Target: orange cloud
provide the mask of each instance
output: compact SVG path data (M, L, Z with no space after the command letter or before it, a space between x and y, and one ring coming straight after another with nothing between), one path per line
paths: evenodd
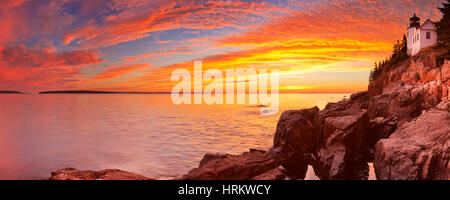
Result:
M417 8L420 15L438 19L439 15L435 10L441 0L434 0L433 3L428 0L418 0L406 2L380 1L331 1L317 7L309 8L305 11L292 12L292 16L276 20L269 24L263 25L252 31L246 33L224 38L216 43L223 46L245 45L268 46L280 46L293 45L306 42L310 43L326 41L352 41L364 43L377 42L391 43L398 39L404 34L408 24L408 20L412 13L411 8Z
M78 81L77 75L79 75L82 66L85 66L99 63L103 61L92 51L78 51L58 53L51 52L47 50L37 49L29 49L22 46L14 46L12 47L0 47L0 88L11 89L16 89L26 91L34 91L44 89L53 89L77 87Z
M203 59L203 70L214 69L218 69L223 71L227 69L248 68L280 69L281 79L285 79L291 77L297 77L302 74L319 71L336 72L347 71L347 72L367 70L371 67L367 63L363 66L350 64L362 60L369 60L373 57L384 55L385 49L380 50L376 43L369 47L359 48L356 46L349 47L345 45L327 44L322 46L318 46L306 47L302 46L257 48L249 50L210 56ZM169 91L176 83L170 80L172 72L176 69L182 68L193 72L193 62L190 61L160 68L153 68L148 74L126 81L130 84L141 85L142 90L159 91ZM366 82L358 82L358 85L344 84L332 86L327 83L320 83L314 86L296 85L304 87L303 91L344 91L357 91L366 86ZM281 85L287 90L293 89L283 84L283 80L281 80Z
M105 71L98 75L93 78L95 79L107 79L119 77L137 70L143 68L151 66L150 64L138 64L134 65L129 65L118 67L111 69Z

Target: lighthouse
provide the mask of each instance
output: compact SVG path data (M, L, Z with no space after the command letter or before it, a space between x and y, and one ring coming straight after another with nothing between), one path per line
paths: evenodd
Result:
M420 20L421 19L415 15L417 14L414 14L414 16L410 18L410 22L409 26L407 30L407 51L408 55L413 56L415 55L423 48L436 44L437 40L437 35L435 23L434 23L429 19L427 19L421 26Z
M407 34L407 53L408 55L412 55L413 41L413 36L416 30L416 29L420 27L420 18L416 16L415 12L414 15L414 16L410 18L410 26L408 27Z

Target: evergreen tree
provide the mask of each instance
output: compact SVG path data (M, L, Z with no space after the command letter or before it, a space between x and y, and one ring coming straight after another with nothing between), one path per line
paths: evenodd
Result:
M443 2L443 6L442 8L438 8L443 15L442 19L437 23L438 43L439 46L443 48L447 49L447 51L450 51L450 4L449 0L446 1L448 2Z
M394 57L399 54L400 44L399 40L398 39L394 45L393 50L392 57Z
M402 54L406 54L407 56L407 38L405 34L404 33L401 45L401 50Z

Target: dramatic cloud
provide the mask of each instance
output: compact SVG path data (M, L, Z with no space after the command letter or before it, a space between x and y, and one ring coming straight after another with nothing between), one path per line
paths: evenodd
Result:
M116 15L108 15L103 18L100 23L98 21L89 21L86 25L67 31L64 35L64 44L74 43L87 48L107 46L148 37L152 32L183 28L190 29L206 29L221 28L229 26L241 26L250 25L247 23L260 18L256 15L268 15L269 11L264 3L258 3L231 1L157 1L151 3L151 7L147 4L147 10L142 11L136 8L136 6L143 6L143 1L124 1L128 3L117 4L115 0L110 6L117 9L121 5L128 8Z
M281 86L287 90L300 88L304 91L311 91L311 89L319 91L344 91L351 92L363 89L367 83L364 74L368 73L373 62L383 59L391 53L393 43L405 33L409 18L412 14L411 8L416 8L419 15L436 19L440 17L435 8L441 3L437 0L432 3L429 1L420 0L404 2L382 1L328 1L305 10L291 12L290 16L274 20L269 23L260 25L251 31L217 40L216 45L222 47L244 46L247 50L215 55L204 58L204 70L211 68L221 69L254 67L277 68L285 75ZM152 70L150 74L138 78L134 81L153 82L159 88L173 85L169 78L173 69L182 68L193 70L192 62L187 62ZM320 78L321 74L316 72L327 73L331 72L342 75L341 81L330 82L330 80L325 80L321 83L314 80ZM352 74L364 77L364 81L359 80L349 83L346 79L355 80ZM312 76L306 77L300 75L307 73ZM305 80L289 81L297 78ZM155 85L147 84L150 88Z
M437 21L441 16L437 9L443 0L408 0L400 1L382 0L376 1L350 0L288 1L235 0L91 0L87 1L75 0L3 0L0 5L0 89L23 89L27 91L38 91L44 89L116 89L132 91L169 91L174 83L169 80L172 70L179 68L192 69L194 59L203 59L205 69L215 68L220 69L258 67L281 70L281 89L288 90L317 92L356 91L366 88L368 72L373 63L390 55L393 43L405 33L409 18L416 12L424 21L427 17Z
M36 49L29 49L22 46L15 46L13 47L0 47L0 88L11 89L17 89L25 91L48 89L52 88L54 89L72 87L76 87L77 77L80 73L82 66L85 66L99 63L103 61L92 51L80 51L57 53L52 52L48 50Z
M292 16L278 20L266 25L263 25L254 30L241 35L232 36L219 41L218 45L256 45L260 46L275 45L285 46L300 43L322 43L323 40L332 41L360 41L364 43L373 42L386 42L391 43L399 38L404 34L408 24L408 20L416 10L419 15L437 19L439 15L436 8L439 4L440 0L420 0L403 2L397 1L331 1L304 11L293 12Z

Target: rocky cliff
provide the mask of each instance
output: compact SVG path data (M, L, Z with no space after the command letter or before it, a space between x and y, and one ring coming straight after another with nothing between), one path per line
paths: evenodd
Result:
M353 94L350 99L334 103L329 103L322 112L316 108L293 111L287 111L283 113L278 123L273 147L270 151L277 163L285 167L291 177L304 178L307 165L312 165L317 176L323 179L368 179L368 163L373 161L377 179L450 179L450 155L449 151L450 135L449 97L450 85L450 62L446 61L443 66L438 66L434 60L438 52L430 51L418 55L407 60L385 68L380 77L369 84L368 92L364 92Z
M206 154L199 165L181 178L186 180L199 179L246 179L269 180L290 178L291 179L301 179L305 177L308 165L313 166L315 174L323 180L350 179L367 180L369 169L368 163L373 161L377 179L410 179L414 180L431 179L450 179L450 62L446 61L441 67L437 65L435 59L439 52L428 49L405 61L385 67L379 78L369 84L368 91L354 94L348 99L335 103L330 103L321 111L317 107L300 110L285 111L280 117L275 134L273 146L268 152L255 150L238 155L218 154ZM67 172L63 170L55 172L50 179L84 179L85 172L72 169ZM146 179L148 178L126 173L124 177ZM99 171L91 177L98 178Z

